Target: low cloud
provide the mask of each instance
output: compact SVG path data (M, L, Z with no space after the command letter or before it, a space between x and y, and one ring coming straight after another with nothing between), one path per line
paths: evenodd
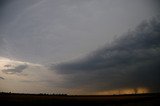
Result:
M19 66L12 67L9 65L7 65L7 69L3 69L2 72L6 74L15 74L22 73L24 69L25 70L28 66L27 64L23 64L21 65L17 65ZM6 65L5 66L6 68ZM10 69L10 67L11 67L11 68Z
M89 54L85 57L81 59L73 61L61 63L50 67L51 70L56 70L57 73L63 75L66 80L63 86L69 88L82 88L87 91L101 91L119 89L137 88L142 87L149 89L151 92L155 92L159 91L160 87L160 64L159 66L160 60L160 18L156 17L149 21L145 21L135 28L135 30L129 31L120 37L115 39L112 43L107 45L104 47Z
M0 80L4 80L6 78L0 77Z

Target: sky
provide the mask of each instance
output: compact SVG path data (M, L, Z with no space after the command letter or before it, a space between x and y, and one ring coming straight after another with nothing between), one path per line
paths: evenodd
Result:
M160 62L160 17L160 10L159 6L160 2L157 0L0 0L0 82L0 91L7 92L32 93L56 93L79 94L106 94L129 93L134 93L136 89L138 93L153 92L159 92L160 86L160 68L158 63Z

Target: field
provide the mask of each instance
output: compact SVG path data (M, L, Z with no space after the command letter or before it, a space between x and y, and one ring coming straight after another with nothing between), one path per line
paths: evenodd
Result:
M53 95L35 94L23 94L5 93L1 93L0 96L0 100L1 106L10 105L42 105L46 106L61 105L69 106L73 105L75 106L79 105L82 106L86 105L107 106L160 106L160 95L159 93L155 94L140 94L122 95L85 95L79 95L75 96L71 95Z

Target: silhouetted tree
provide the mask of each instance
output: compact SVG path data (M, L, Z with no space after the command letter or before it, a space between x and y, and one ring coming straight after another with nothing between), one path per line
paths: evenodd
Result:
M138 93L138 89L136 88L132 89L134 90L134 94L137 94Z

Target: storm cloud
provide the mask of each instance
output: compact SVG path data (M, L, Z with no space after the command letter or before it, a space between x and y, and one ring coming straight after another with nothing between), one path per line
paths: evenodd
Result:
M75 56L80 56L89 52L102 45L107 41L112 40L114 35L119 35L123 32L129 27L133 27L137 25L140 21L150 17L153 15L157 14L156 5L157 3L152 0L146 1L147 0L137 1L133 1L123 0L119 1L115 0L82 0L78 1L70 0L26 0L3 0L2 4L0 11L1 16L0 19L0 36L2 36L4 40L3 47L5 49L0 50L0 56L16 59L33 63L44 64L49 64L55 62L55 63L72 58ZM106 33L108 34L106 37Z
M7 66L5 65L5 67L7 67L7 69L3 69L2 72L6 74L19 74L19 73L22 73L24 69L25 70L29 66L26 64L19 65L15 67L11 67L10 65L8 65ZM11 67L11 68L10 67Z
M160 64L159 66L160 60L160 17L158 16L148 21L144 21L132 31L130 30L114 40L113 42L104 46L104 47L92 52L85 57L78 60L74 60L69 62L60 63L56 65L51 66L50 68L56 70L57 74L63 74L66 80L64 87L73 88L82 88L86 90L101 91L118 89L137 88L142 87L146 88L150 90L150 92L155 92L159 91L160 87Z
M159 73L157 69L159 69L159 22L158 18L144 22L134 30L127 31L127 29L133 29L143 20L147 20L156 15L159 14L160 9L159 0L82 0L0 0L0 76L5 78L5 80L0 79L0 91L8 91L34 93L38 92L43 93L49 92L52 93L57 91L61 93L76 94L90 94L88 90L97 91L118 89L143 87L155 91L159 88ZM78 91L83 89L83 93ZM47 70L49 66L51 70ZM125 31L128 32L123 34Z

